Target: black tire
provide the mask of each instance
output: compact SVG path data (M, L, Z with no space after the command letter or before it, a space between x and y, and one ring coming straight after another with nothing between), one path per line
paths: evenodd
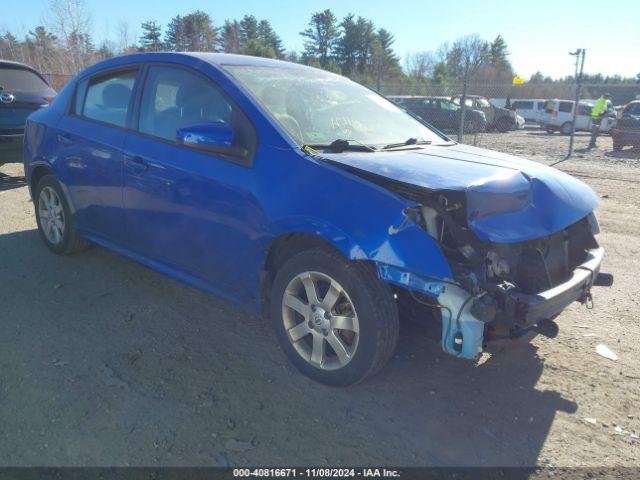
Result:
M57 254L70 254L86 250L91 244L79 235L76 229L74 219L64 192L55 176L48 173L40 179L36 187L34 198L35 214L39 232L41 238L47 247L53 252ZM45 187L49 187L55 191L59 198L62 206L64 217L64 227L61 239L59 243L53 243L47 238L42 224L38 207L41 193Z
M464 132L470 134L475 134L480 133L481 129L479 123L477 119L470 119L472 120L465 121L465 123Z
M560 128L560 131L562 135L570 135L571 133L572 126L572 122L564 122Z
M613 150L616 151L622 151L624 146L623 144L619 143L618 143L614 141L613 144Z
M276 274L270 294L270 314L278 340L287 357L300 372L318 382L334 386L346 386L355 384L375 374L384 366L394 353L398 341L399 321L397 305L390 287L379 279L371 265L361 262L349 262L337 252L326 249L314 249L302 252L287 260ZM302 357L293 345L284 324L282 304L286 289L291 281L299 274L311 271L327 275L338 282L347 293L355 309L360 327L357 347L350 361L345 365L334 370L324 370L314 365Z
M503 117L497 121L496 126L497 131L501 133L505 133L513 129L513 123L509 118Z

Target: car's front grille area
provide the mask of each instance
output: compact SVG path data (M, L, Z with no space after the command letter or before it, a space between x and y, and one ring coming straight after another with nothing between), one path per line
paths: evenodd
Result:
M592 233L588 220L585 218L565 229L550 236L521 244L521 250L517 258L514 281L523 293L534 294L556 286L569 279L574 269L584 262L587 250L598 246Z

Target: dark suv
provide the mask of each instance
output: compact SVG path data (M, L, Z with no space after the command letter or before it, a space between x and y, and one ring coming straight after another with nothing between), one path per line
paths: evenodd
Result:
M516 112L505 108L497 107L490 102L486 97L475 95L467 95L466 102L467 108L481 111L486 115L487 130L496 130L502 133L518 129L518 125ZM454 103L459 105L461 100L461 95L450 98Z
M461 108L447 97L428 96L388 96L389 99L406 110L418 116L431 125L442 131L458 130L460 122ZM477 133L485 130L487 123L484 113L478 110L467 108L465 114L465 132L470 133Z
M55 97L56 93L39 73L30 67L20 63L0 60L0 165L7 163L22 163L22 146L26 119L31 113L52 102Z
M613 141L613 149L619 152L625 146L629 145L635 148L640 148L640 100L636 100L629 103L624 107L616 124L610 131Z

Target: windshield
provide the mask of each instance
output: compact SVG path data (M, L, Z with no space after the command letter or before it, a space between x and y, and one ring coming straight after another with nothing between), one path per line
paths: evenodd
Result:
M39 92L49 89L48 85L37 75L29 70L21 68L4 67L0 67L0 87L5 90L11 91Z
M329 145L337 139L351 140L363 144L377 146L405 142L409 139L416 139L438 143L448 143L444 139L383 97L362 86L343 77L316 69L276 67L225 65L226 69L247 88L299 145L323 146Z

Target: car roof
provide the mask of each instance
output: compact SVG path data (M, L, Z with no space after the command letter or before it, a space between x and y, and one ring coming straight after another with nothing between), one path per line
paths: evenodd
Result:
M27 69L33 71L37 73L37 71L32 67L26 64L20 62L5 60L0 59L0 67L15 67Z
M83 78L111 68L147 62L171 62L187 64L197 68L197 63L202 62L218 68L231 65L242 66L265 66L292 69L306 69L320 70L309 66L280 60L234 54L199 52L140 52L113 57L97 63L82 71L77 78ZM320 71L330 75L336 75L324 70Z
M281 60L237 54L202 52L142 52L118 56L99 63L95 65L102 65L126 63L133 61L136 62L160 61L175 58L186 58L191 57L216 66L231 65L256 66L266 66L286 68L314 68L303 65Z

